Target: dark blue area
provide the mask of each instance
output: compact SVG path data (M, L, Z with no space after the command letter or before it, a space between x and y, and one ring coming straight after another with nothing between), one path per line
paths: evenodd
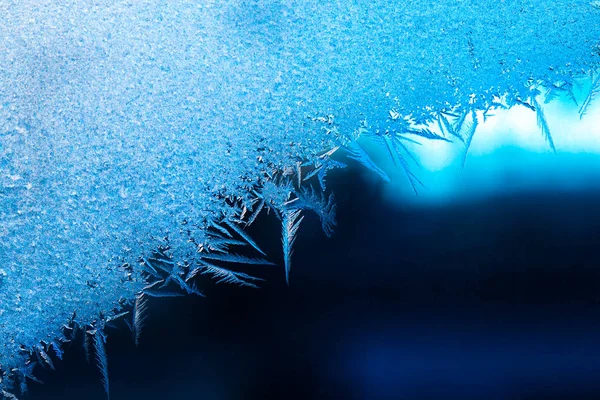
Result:
M289 288L285 286L283 266L245 270L268 279L261 291L203 284L208 297L151 301L147 323L139 349L134 348L128 330L109 331L108 353L112 400L180 398L229 399L600 399L600 268L599 264L600 192L542 193L515 194L466 204L418 210L386 207L377 186L363 181L356 172L336 173L327 180L337 197L339 226L333 239L323 237L317 217L307 216L301 227L295 248ZM105 399L98 371L85 363L81 344L75 342L56 372L42 372L46 385L32 387L29 399ZM273 215L263 215L250 232L273 259L280 256L280 225Z

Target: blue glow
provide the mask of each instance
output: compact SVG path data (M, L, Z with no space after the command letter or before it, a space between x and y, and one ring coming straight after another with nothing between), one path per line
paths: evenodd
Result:
M421 166L413 169L424 184L416 197L407 185L404 172L393 165L385 148L372 144L367 144L377 162L392 177L392 183L383 187L388 201L419 206L460 202L468 202L491 196L540 190L571 191L600 187L600 106L594 104L586 118L580 119L572 102L567 100L556 100L544 106L548 122L551 127L557 152L552 152L536 125L536 114L525 107L517 106L507 110L497 110L484 123L482 113L478 115L480 123L468 153L464 171L461 167L461 161L464 154L464 145L460 142L426 141L420 146L413 145L410 150L417 154ZM435 124L430 124L431 129L439 131Z
M566 335L556 322L552 323L536 321L537 326L543 326L548 333L540 337L540 331L528 331L525 326L513 327L491 326L479 321L437 321L435 325L428 325L418 321L411 321L405 326L388 327L382 332L380 326L372 327L372 334L348 340L345 360L347 366L340 379L352 380L354 389L367 399L393 399L400 395L412 398L506 399L521 395L528 390L543 390L547 393L559 393L578 388L598 390L597 375L600 365L595 355L599 346L594 339L571 333Z

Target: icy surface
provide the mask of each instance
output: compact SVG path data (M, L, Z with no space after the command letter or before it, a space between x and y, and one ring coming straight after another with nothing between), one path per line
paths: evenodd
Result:
M271 171L311 160L350 137L366 118L372 129L385 129L391 124L390 111L425 121L435 111L461 103L484 107L493 94L522 93L530 77L548 82L567 81L599 61L600 10L587 1L405 1L401 2L246 1L5 1L0 2L0 258L0 365L4 370L26 359L19 349L53 337L76 309L80 320L90 322L99 312L112 309L120 298L130 299L143 285L137 259L168 241L173 257L181 260L197 250L188 240L201 244L206 222L232 210L223 199L227 196L246 198L266 181ZM132 264L133 272L120 266Z

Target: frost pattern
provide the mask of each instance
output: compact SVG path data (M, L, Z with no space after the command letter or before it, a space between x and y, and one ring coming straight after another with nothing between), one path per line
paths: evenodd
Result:
M531 78L550 91L573 96L574 76L597 65L600 11L587 1L515 2L442 0L434 3L377 1L323 3L315 0L187 1L2 1L0 32L0 258L0 366L3 376L0 386L4 397L11 398L32 379L35 365L50 367L62 342L82 337L89 354L96 354L108 394L104 326L138 301L131 326L137 343L145 309L138 296L175 296L184 293L202 295L193 279L205 273L219 281L255 287L259 279L228 268L241 263L273 263L270 258L246 256L235 251L241 245L263 252L242 229L270 210L282 221L286 278L290 268L291 248L303 210L316 211L328 236L334 227L334 199L315 190L326 190L326 172L346 165L336 157L339 149L385 179L386 175L359 143L361 136L381 139L416 191L420 183L411 169L417 164L404 144L423 140L463 140L466 154L477 125L476 110L490 110L498 97L509 107L531 96ZM537 113L543 135L553 144L540 104L533 96L531 106ZM580 106L581 116L597 94L597 74L591 90ZM426 123L439 120L441 135L425 128Z

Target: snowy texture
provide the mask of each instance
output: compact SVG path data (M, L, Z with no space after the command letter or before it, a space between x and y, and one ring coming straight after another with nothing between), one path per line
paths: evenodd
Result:
M231 274L210 262L266 262L229 253L230 247L242 243L261 251L240 229L268 206L283 220L286 275L300 210L316 210L330 235L333 203L309 191L299 192L305 174L313 174L324 190L326 171L344 164L331 159L331 149L345 148L352 157L384 177L356 140L362 132L383 133L389 148L401 154L410 136L447 140L431 132L402 125L404 115L421 124L440 117L439 111L460 108L456 121L490 105L494 95L509 94L509 106L530 97L531 80L560 87L597 63L600 38L600 10L586 1L368 1L200 1L4 1L0 2L0 215L0 366L5 372L30 358L42 362L64 323L77 311L78 322L91 325L103 311L105 316L117 314L142 290L149 295L160 293L159 286L168 284L183 292L201 294L191 281L198 270L225 281L253 285L257 282L245 274ZM103 332L96 334L97 358L103 358ZM471 141L473 121L464 127L461 141ZM551 138L542 112L537 114L545 136ZM402 159L398 158L415 187L419 184ZM19 369L23 382L32 367ZM161 252L157 266L148 260Z

